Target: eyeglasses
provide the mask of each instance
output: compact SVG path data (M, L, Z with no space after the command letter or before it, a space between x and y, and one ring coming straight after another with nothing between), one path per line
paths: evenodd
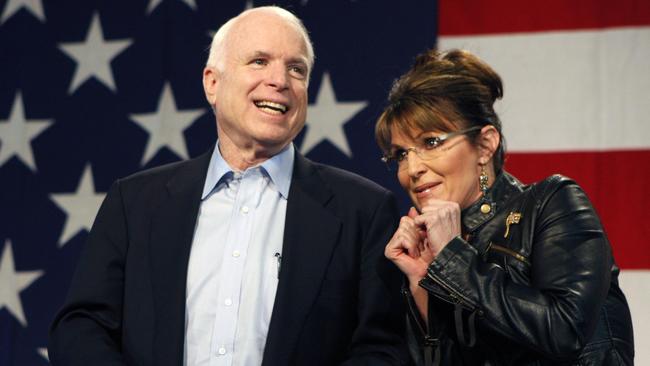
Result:
M420 142L419 146L396 148L388 154L383 156L381 159L390 169L397 165L398 170L407 167L408 153L411 151L415 152L418 157L423 160L432 160L440 156L445 151L440 148L446 141L454 137L466 134L481 129L481 126L475 126L470 128L442 134L437 136L424 136Z

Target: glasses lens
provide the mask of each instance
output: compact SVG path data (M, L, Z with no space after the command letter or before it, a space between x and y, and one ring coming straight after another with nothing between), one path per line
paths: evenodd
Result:
M481 130L480 125L466 129L444 133L439 135L426 137L421 141L417 147L402 148L392 154L390 158L386 156L382 159L387 165L388 169L392 171L396 171L401 169L405 169L408 165L408 160L411 152L415 153L419 159L426 160L433 160L445 154L446 151L452 148L456 144L446 145L445 142L457 136L465 135L471 132ZM402 155L399 160L394 157L401 153Z

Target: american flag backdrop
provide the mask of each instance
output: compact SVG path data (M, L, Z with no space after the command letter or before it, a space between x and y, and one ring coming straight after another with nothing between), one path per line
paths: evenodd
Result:
M646 0L622 0L615 3L602 0L488 1L468 0L439 0L438 47L443 48L459 47L474 51L499 72L505 83L505 97L497 106L504 128L509 150L506 168L525 182L531 182L556 172L572 177L584 188L599 213L611 243L617 263L622 269L620 281L631 308L635 337L636 365L650 365L650 220L647 213L650 208L650 3Z
M309 108L306 128L295 141L298 149L312 159L355 171L397 192L405 213L409 203L396 181L379 160L380 152L374 143L373 128L393 79L406 70L416 54L437 44L440 48L461 47L470 49L490 63L505 80L505 98L498 105L510 151L505 168L528 183L557 172L573 177L586 189L603 220L622 272L621 282L633 311L638 365L650 364L650 224L645 214L650 206L650 90L650 3L646 0L621 0L615 4L601 0L489 1L471 0L407 1L349 0L243 1L230 0L0 0L0 366L47 365L47 329L56 310L61 306L78 257L104 194L115 179L154 166L196 156L208 149L216 140L215 120L204 99L200 78L211 36L222 23L248 7L275 4L295 12L305 22L314 43L317 58L309 89Z

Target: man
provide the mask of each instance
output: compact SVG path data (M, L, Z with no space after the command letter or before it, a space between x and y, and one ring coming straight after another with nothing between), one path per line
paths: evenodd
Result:
M293 149L292 141L306 123L307 87L313 60L312 46L301 22L289 12L274 6L248 10L226 23L215 35L203 77L205 94L217 117L218 142L214 150L193 160L160 167L117 181L111 188L96 218L65 304L51 327L50 357L53 365L397 365L405 362L401 337L403 314L399 292L400 278L396 269L383 258L383 249L397 224L395 200L389 192L356 175L308 161Z

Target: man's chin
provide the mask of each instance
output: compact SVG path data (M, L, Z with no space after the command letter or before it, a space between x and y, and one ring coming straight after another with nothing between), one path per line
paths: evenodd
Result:
M294 132L290 131L286 128L279 127L277 128L271 128L264 131L260 131L254 138L259 145L266 148L277 148L279 145L281 149L290 143L291 143L299 131Z
M255 139L255 150L262 154L268 156L266 157L271 157L276 154L283 150L285 147L291 143L291 140L283 139L270 139L267 138L263 139Z

